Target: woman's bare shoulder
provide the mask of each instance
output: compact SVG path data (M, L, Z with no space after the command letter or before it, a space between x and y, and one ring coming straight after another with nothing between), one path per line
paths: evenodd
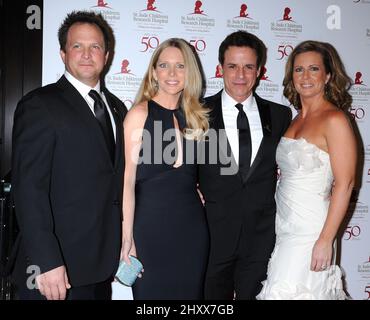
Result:
M129 124L134 125L143 123L147 117L148 111L147 101L146 103L145 101L137 104L131 107L126 116L124 122L125 127Z
M343 110L338 108L333 105L322 113L322 121L329 126L348 125L350 120L348 116Z

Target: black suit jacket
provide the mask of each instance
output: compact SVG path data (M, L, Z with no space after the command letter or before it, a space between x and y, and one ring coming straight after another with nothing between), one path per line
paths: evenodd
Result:
M15 114L13 132L12 185L16 214L20 230L17 262L14 274L16 279L24 281L25 265L37 265L42 273L62 265L66 266L70 282L74 286L92 284L107 280L117 269L120 254L121 238L121 209L123 170L124 166L122 122L127 110L123 103L104 88L104 92L116 124L116 139L115 160L113 164L102 132L94 115L83 98L63 75L58 82L38 89L26 95L18 104Z
M199 166L199 178L200 188L206 201L206 208L211 238L211 262L216 255L218 260L229 259L240 246L247 256L256 261L267 260L270 256L275 240L275 231L274 233L276 207L274 197L277 178L277 167L275 159L276 146L291 122L291 110L287 107L263 99L254 94L257 104L263 131L263 137L259 149L248 173L247 178L243 180L233 157L231 163L233 174L221 174L221 170L230 167L230 163L225 165L226 154L231 155L231 149L225 131L219 129L224 129L221 104L221 91L215 95L207 98L205 104L210 110L210 128L217 131L217 141L220 145L217 154L217 162L209 158L209 149L212 142L212 136L205 144L205 164ZM239 243L239 239L243 239L243 243ZM240 238L242 232L244 236Z

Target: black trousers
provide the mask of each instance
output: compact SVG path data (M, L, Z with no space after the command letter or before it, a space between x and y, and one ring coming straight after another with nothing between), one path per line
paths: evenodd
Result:
M205 283L205 300L233 300L234 298L237 300L255 300L256 295L262 290L262 281L266 279L267 262L259 262L243 261L243 259L235 259L217 266L209 267L207 273Z
M230 255L220 257L215 246L213 249L211 240L211 252L208 265L205 282L205 300L255 300L256 295L258 295L262 288L262 281L266 279L267 275L267 270L268 260L258 260L249 255L247 246L252 246L246 240L246 232L241 232L238 245L235 252L230 252Z

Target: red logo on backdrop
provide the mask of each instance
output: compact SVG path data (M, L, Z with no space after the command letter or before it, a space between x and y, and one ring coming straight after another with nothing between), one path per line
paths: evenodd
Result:
M292 19L291 15L290 17L291 9L288 7L287 7L284 9L283 18L282 20L285 21L291 21L295 22Z
M194 11L194 12L190 14L196 14L207 15L203 13L205 11L201 9L203 3L201 2L203 1L198 0L196 2L195 0Z
M296 38L303 30L303 25L298 23L294 20L293 19L291 13L292 12L291 8L287 7L285 7L282 14L282 19L277 20L276 23L272 21L270 28L275 34L276 32L276 37L280 38L284 38L288 40L287 38Z
M130 63L127 59L123 59L121 63L121 71L115 74L127 74L134 75L131 71L128 67Z
M247 4L242 4L240 8L239 16L233 17L236 18L243 18L252 19L247 11Z
M146 9L140 11L152 11L161 12L157 10L156 11L157 7L154 6L154 4L156 0L147 0L147 4Z
M370 175L370 169L368 169L368 175Z
M361 80L362 76L362 74L359 70L357 73L356 71L354 83L356 85L361 85L366 86L363 82L363 80Z
M269 78L267 74L267 68L263 66L261 70L261 80L268 81L272 81L267 78Z
M107 3L105 3L104 0L98 0L97 3L97 5L96 6L92 6L95 7L106 8L113 9L107 5L109 4Z
M242 4L240 8L240 15L238 16L243 17L247 17L248 15L247 11L246 13L247 9L247 5L246 4Z
M215 75L214 78L223 78L223 71L221 65L218 64L216 67Z
M155 1L156 0L148 0L147 3L147 10L151 10L153 11L157 8L153 6L153 5Z

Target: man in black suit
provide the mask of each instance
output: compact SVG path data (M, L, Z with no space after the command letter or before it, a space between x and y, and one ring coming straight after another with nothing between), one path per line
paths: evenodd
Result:
M223 71L224 90L206 99L206 105L210 110L210 130L209 139L205 143L205 164L199 166L199 175L200 189L204 196L211 239L211 246L205 286L205 295L207 299L233 299L235 294L235 299L254 299L262 287L261 283L266 277L267 264L275 241L275 207L274 195L277 178L277 169L275 154L278 143L291 121L291 112L289 108L260 98L254 91L266 59L266 48L262 41L254 35L243 31L237 31L227 36L219 47L219 62ZM214 152L216 144L219 152Z
M90 12L78 11L68 15L59 29L60 54L65 66L65 73L56 83L37 89L23 97L16 108L13 132L13 142L12 185L18 223L20 231L18 241L19 247L13 276L18 287L19 299L110 299L110 288L112 277L117 269L120 256L121 236L121 206L123 167L122 122L127 110L123 103L105 88L100 81L102 71L107 62L113 32L101 15ZM35 280L39 289L35 291Z

